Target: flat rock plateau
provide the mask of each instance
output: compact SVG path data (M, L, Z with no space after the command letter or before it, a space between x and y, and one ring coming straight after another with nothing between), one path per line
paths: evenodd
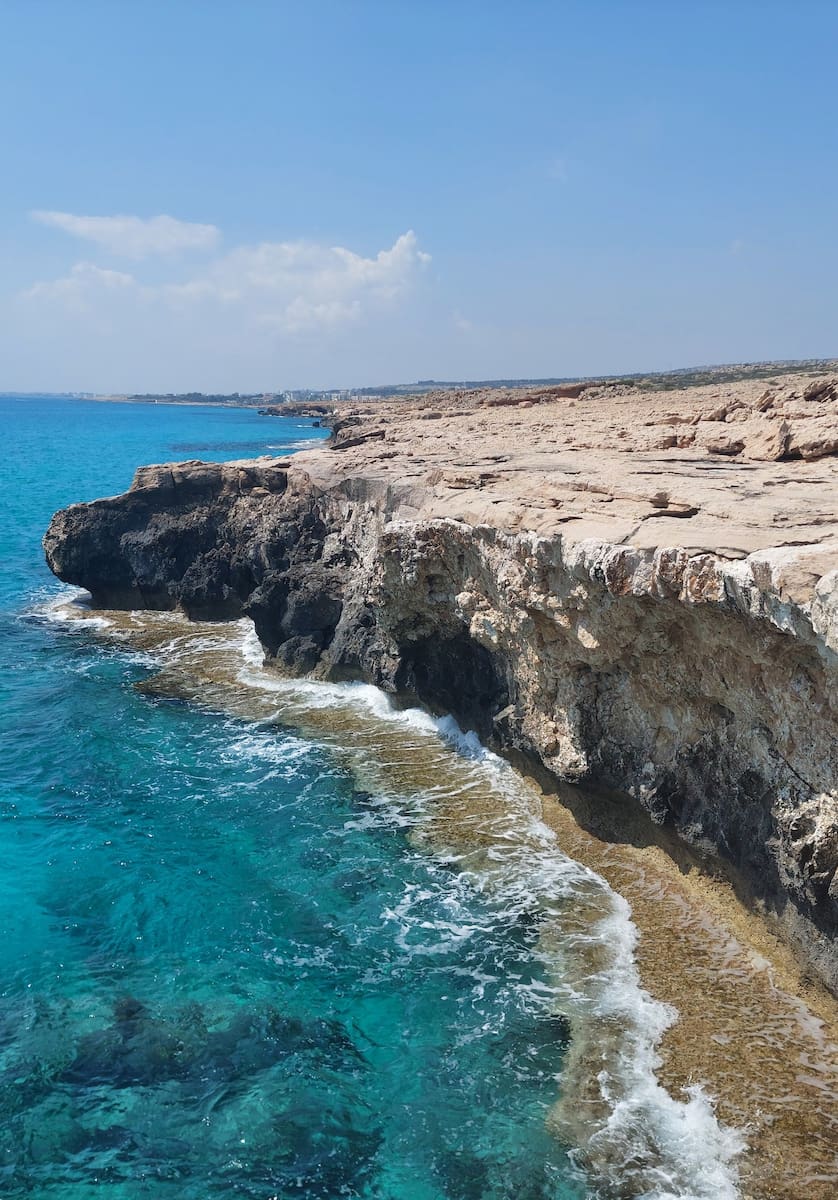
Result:
M736 894L741 928L754 920L797 980L791 988L826 1013L838 982L838 375L780 373L774 377L657 390L621 382L451 391L334 407L331 444L281 460L267 458L219 465L195 462L140 468L129 493L56 513L44 541L49 566L60 578L88 589L99 608L175 609L202 621L250 615L268 659L284 672L330 679L361 679L456 718L555 791L576 816L573 835L558 804L554 819L579 852L629 893L645 937L642 912L671 907L679 882L660 905L634 853L644 846L667 854L684 880L695 870ZM835 1130L821 1111L810 1129L795 1118L798 1140L813 1146L806 1195L835 1194ZM716 1045L721 1061L710 1079L722 1094L735 1040L730 1028ZM835 1094L838 1059L832 1046L811 1095ZM707 1009L717 981L695 963L691 987ZM762 1197L788 1195L780 1166L753 1191ZM642 954L640 968L665 993L666 971ZM690 1082L682 1061L666 1067L673 1082ZM777 1110L772 1137L786 1118Z

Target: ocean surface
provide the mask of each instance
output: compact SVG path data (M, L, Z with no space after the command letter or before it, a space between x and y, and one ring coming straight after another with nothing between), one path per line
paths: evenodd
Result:
M307 421L259 417L254 411L29 398L0 399L5 452L0 480L0 815L0 1196L53 1199L368 1197L380 1200L572 1200L640 1197L721 1200L735 1196L738 1135L721 1127L700 1087L675 1100L656 1083L656 1043L675 1014L642 991L633 959L635 933L627 906L597 875L566 857L539 818L538 801L513 772L448 722L394 709L375 689L286 681L264 669L248 623L190 626L176 615L91 615L78 595L50 577L39 539L57 507L125 490L138 464L193 458L215 460L291 452L324 435Z

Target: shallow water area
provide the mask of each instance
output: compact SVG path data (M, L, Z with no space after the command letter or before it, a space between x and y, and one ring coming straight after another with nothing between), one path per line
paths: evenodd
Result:
M362 809L344 827L361 840L387 827L404 850L434 873L434 884L409 886L401 897L388 896L387 879L379 879L381 899L394 926L395 946L417 963L424 987L440 988L437 959L440 954L480 999L480 1026L469 1031L457 1055L457 1074L475 1097L469 1125L488 1132L493 1104L513 1100L534 1065L543 1084L537 1114L514 1101L523 1141L514 1162L524 1163L532 1152L525 1148L533 1134L545 1139L563 1169L532 1195L582 1194L591 1196L720 1197L735 1195L733 1160L742 1142L737 1134L720 1128L702 1091L682 1100L670 1097L655 1081L656 1040L676 1015L642 991L634 965L634 932L627 906L592 872L562 853L554 834L540 819L541 799L514 771L445 721L437 722L415 710L399 712L374 688L284 679L261 667L261 653L246 622L230 625L191 625L178 615L106 613L93 616L97 634L141 656L149 672L135 686L156 707L198 706L242 720L248 733L233 743L257 759L275 756L277 739L291 735L297 748L316 743L351 780ZM487 910L499 921L500 975L460 959L486 924ZM472 1177L473 1195L530 1194L509 1158L492 1185ZM529 1043L520 1061L507 1027L517 1011L530 1021ZM499 1053L509 1074L497 1081L498 1098L486 1109L485 1079ZM85 624L91 615L71 604L55 615ZM465 1045L476 1058L475 1068L464 1073L460 1061ZM542 1055L553 1054L553 1069L545 1073ZM415 1070L415 1051L411 1046L406 1060Z
M535 987L545 1015L570 1034L546 1125L586 1168L586 1194L601 1196L719 1196L736 1194L734 1168L739 1167L741 1195L766 1198L792 1196L831 1197L838 1174L835 1139L838 1087L834 1005L807 1006L782 973L788 966L757 922L748 923L719 883L684 875L661 851L593 838L573 821L567 809L537 790L449 722L438 722L415 710L400 712L376 689L283 678L261 666L261 651L247 625L194 627L175 614L108 614L92 617L110 623L110 634L144 653L151 674L137 685L147 694L234 711L267 731L278 724L326 747L368 798L360 827L375 828L385 813L412 846L458 873L463 880L538 931L529 946L545 972ZM717 1117L745 1133L746 1153L736 1155L737 1137L717 1124L705 1094L715 1096ZM643 934L638 942L626 902L602 885L603 877L631 902L631 915Z
M576 1196L584 1194L563 1150L544 1127L566 1045L539 996L543 971L530 924L404 838L412 817L386 799L365 794L325 746L238 713L145 697L132 686L148 674L149 646L122 649L55 630L55 647L72 704L71 738L53 725L41 731L54 750L30 737L26 755L38 750L39 769L27 778L18 757L16 797L7 810L5 881L1 927L16 939L4 945L2 1007L3 1118L0 1146L4 1195L83 1196L94 1186L110 1195ZM210 638L198 635L193 652L206 655Z
M815 985L801 978L790 952L773 938L760 917L743 909L726 882L676 863L643 835L648 831L622 830L620 836L607 839L579 826L567 808L547 798L544 817L556 831L564 848L599 871L631 904L633 916L642 933L636 952L643 983L657 996L678 1007L679 1019L662 1035L660 1078L675 1095L700 1077L716 1098L717 1116L746 1132L748 1150L738 1162L743 1195L780 1200L802 1196L816 1200L830 1200L838 1187L838 1002Z

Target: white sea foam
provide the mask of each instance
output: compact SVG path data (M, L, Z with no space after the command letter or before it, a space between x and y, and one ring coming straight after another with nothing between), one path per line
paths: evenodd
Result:
M228 742L221 756L224 761L244 760L249 761L256 759L280 765L310 756L314 748L312 743L288 734L279 739L275 731L244 734Z
M223 762L259 767L259 782L272 778L290 779L300 774L306 760L310 759L315 748L311 742L286 734L279 736L276 730L254 731L231 738L219 756ZM269 768L265 775L265 767Z
M77 625L83 621L87 629L109 630L113 628L113 622L100 614L93 613L89 608L90 596L84 589L70 585L61 585L57 593L37 597L32 605L25 610L25 615L36 615L42 620L63 625L70 623Z
M323 437L313 437L309 438L303 438L271 444L266 444L267 450L278 450L284 453L294 452L314 448L323 443L326 439Z
M698 1084L687 1089L684 1101L671 1096L658 1082L655 1073L660 1064L657 1048L664 1031L677 1019L677 1011L651 997L641 986L634 954L637 935L626 900L612 893L613 911L591 932L609 946L612 958L606 970L588 981L590 993L571 1000L570 1013L582 1003L596 1031L616 1024L622 1033L611 1054L605 1053L597 1082L608 1109L606 1118L584 1144L581 1160L595 1165L596 1174L615 1186L632 1180L637 1188L630 1193L653 1200L730 1200L737 1196L735 1160L745 1147L741 1132L721 1125L715 1117L712 1101Z
M261 668L264 661L264 652L255 630L253 623L249 619L239 623L240 631L240 653L245 662L252 667Z

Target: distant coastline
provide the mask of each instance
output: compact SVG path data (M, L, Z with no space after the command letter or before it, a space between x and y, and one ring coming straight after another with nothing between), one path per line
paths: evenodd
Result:
M818 375L838 369L838 357L735 363L611 375L453 381L426 379L413 382L350 388L304 389L282 389L272 392L246 393L121 393L2 391L0 397L10 397L89 400L104 403L134 403L237 408L255 408L300 403L323 403L417 396L439 391L481 390L542 387L582 383L620 384L635 387L640 391L664 391L705 384L728 384L789 374L805 374Z

